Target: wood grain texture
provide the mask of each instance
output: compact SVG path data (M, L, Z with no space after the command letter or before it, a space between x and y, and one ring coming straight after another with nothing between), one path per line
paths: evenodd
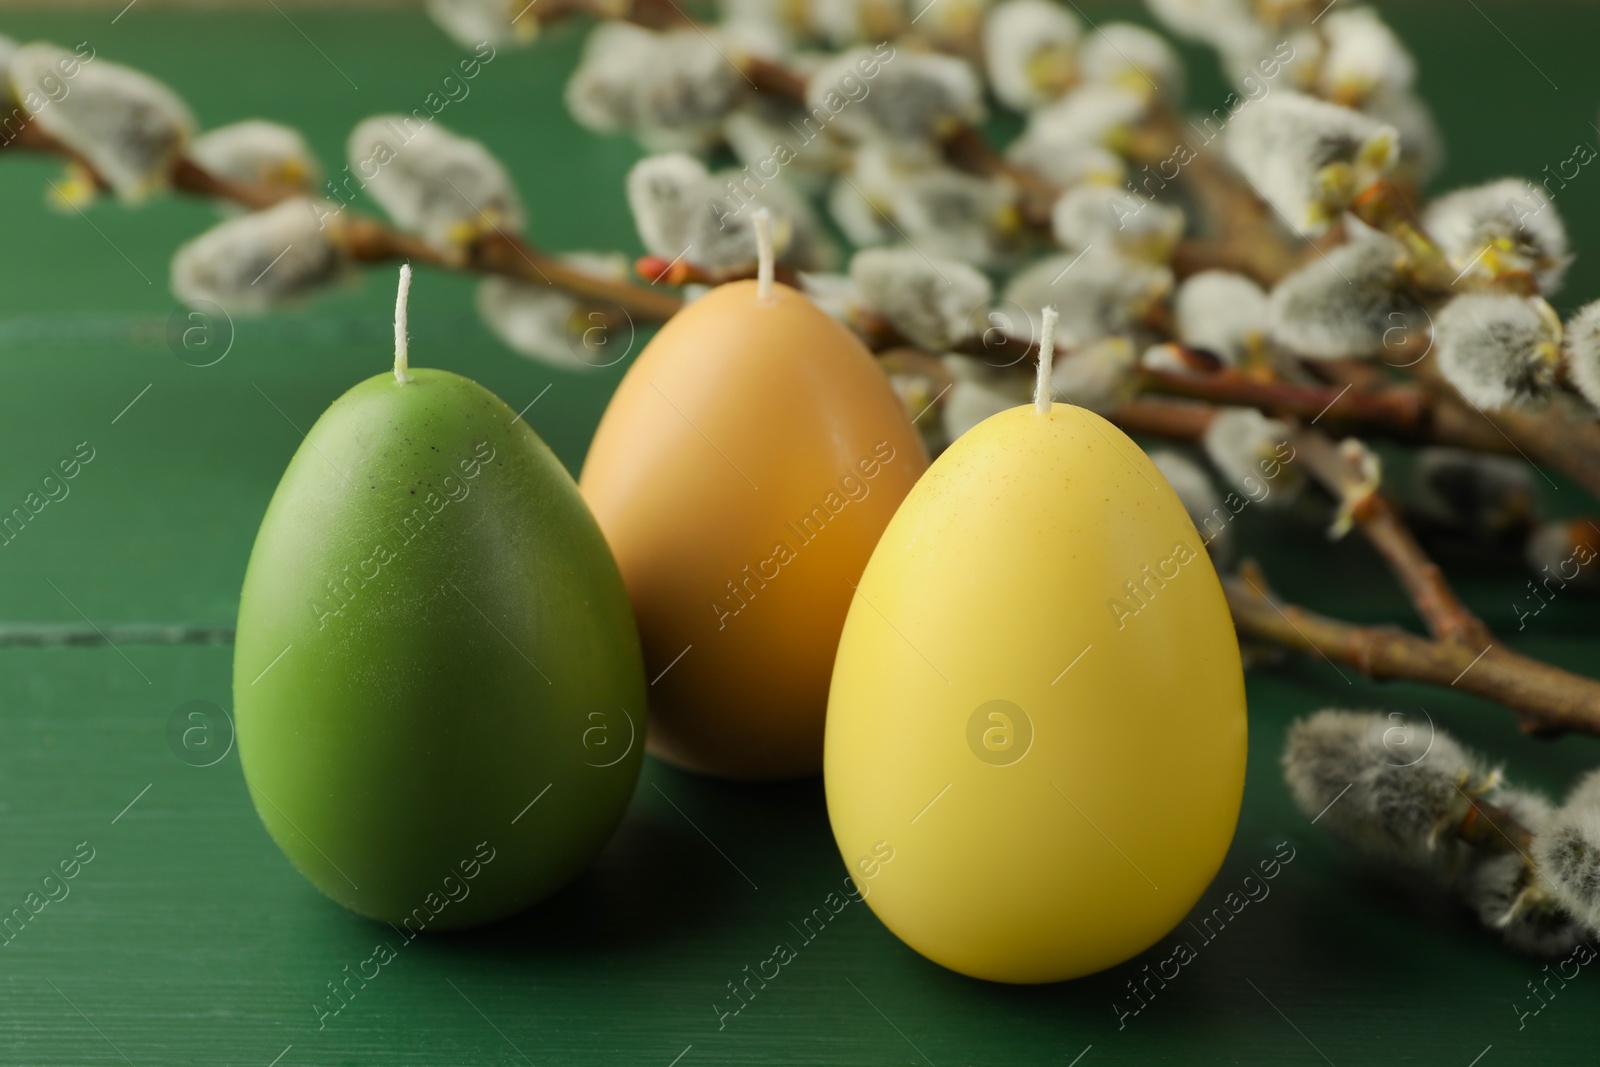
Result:
M1047 988L1006 988L963 979L918 958L854 903L807 941L796 929L845 874L828 830L819 782L761 788L702 782L649 762L625 825L596 868L544 907L487 931L410 943L325 901L288 867L251 812L234 752L209 768L185 765L168 748L168 721L191 699L230 706L228 647L0 648L0 915L19 905L84 841L95 857L0 950L0 1063L36 1065L630 1065L1000 1065L1408 1063L1487 1066L1589 1062L1600 1028L1591 1009L1600 975L1583 972L1519 1029L1517 1012L1542 964L1511 956L1463 912L1350 857L1292 809L1276 766L1286 722L1325 704L1378 707L1445 724L1466 742L1505 760L1511 778L1555 792L1600 759L1600 742L1576 737L1549 745L1519 737L1503 712L1454 692L1368 685L1313 662L1250 676L1251 750L1244 815L1226 865L1191 919L1143 957L1099 976ZM259 516L303 429L345 388L387 364L393 286L385 275L299 311L235 323L230 355L208 369L182 364L167 347L166 256L215 218L204 205L160 201L136 212L101 204L85 220L40 206L53 163L7 158L0 167L0 507L21 500L53 464L87 439L96 457L0 556L0 617L6 622L229 625ZM112 27L103 12L0 13L0 33L95 45L174 84L209 125L257 115L300 124L329 163L355 121L376 110L417 107L458 55L419 15L294 11L295 22L360 88L355 90L276 12L192 16L137 6ZM1556 93L1476 10L1396 9L1453 144L1452 184L1552 166L1589 141L1600 81L1588 57L1600 10L1477 3L1560 87ZM553 248L637 248L620 193L632 146L578 133L556 103L577 39L564 30L535 53L501 53L441 120L494 146L518 177L539 241ZM574 469L623 365L582 377L550 371L507 354L471 314L471 280L424 274L413 291L413 359L473 376L518 408L550 388L525 416ZM1260 553L1286 596L1353 620L1409 617L1375 557L1358 543L1326 547L1317 528L1252 513L1240 519L1246 547ZM1460 582L1467 601L1518 649L1593 673L1599 627L1594 602L1565 594L1519 632L1512 606L1525 579L1513 566ZM1556 199L1583 251L1599 243L1600 173L1586 172ZM1264 898L1205 931L1204 918L1285 842L1294 853ZM398 956L321 1027L314 1005L386 939ZM1182 939L1197 956L1119 1028L1115 1007ZM798 956L732 1017L730 989L784 940ZM1573 305L1600 290L1593 257L1570 274ZM1210 65L1201 65L1191 97L1201 105L1223 95ZM1546 499L1562 514L1592 506L1562 483Z

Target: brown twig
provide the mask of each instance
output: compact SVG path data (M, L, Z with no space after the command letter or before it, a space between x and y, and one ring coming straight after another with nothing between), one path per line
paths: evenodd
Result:
M742 57L739 67L758 93L779 98L803 106L806 102L807 80L805 76L778 62L759 56L752 55Z
M968 123L959 123L940 139L940 149L945 161L955 168L980 177L999 177L1008 181L1016 188L1018 196L1017 208L1024 222L1036 230L1049 231L1052 224L1052 209L1063 191L1032 169L1012 161L996 150L982 131Z
M1600 498L1600 423L1592 419L1578 420L1568 415L1553 401L1538 409L1503 408L1494 411L1472 408L1473 416L1500 436L1509 449L1536 464L1544 464L1562 472L1596 498ZM1441 376L1431 360L1425 360L1411 371L1430 393L1461 406L1459 395Z
M1517 852L1526 857L1531 846L1533 832L1508 809L1476 797L1469 797L1469 810L1454 830L1456 836L1468 845L1498 852Z
M174 163L170 177L173 188L188 195L231 202L255 210L270 207L286 199L305 194L298 188L267 183L255 184L240 183L209 172L187 157L181 156Z
M1515 453L1515 446L1489 423L1472 412L1458 399L1412 385L1397 384L1374 388L1305 385L1260 379L1230 367L1209 374L1185 373L1146 369L1140 371L1141 388L1146 392L1225 405L1253 407L1269 415L1307 420L1327 427L1330 431L1414 443L1428 443L1494 453Z
M676 0L631 0L626 6L628 20L651 29L669 29L693 25L693 20L679 4Z
M1553 467L1572 479L1594 496L1600 497L1600 425L1592 421L1578 422L1555 410L1529 411L1508 408L1484 413L1484 417L1528 455Z
M1463 644L1423 638L1391 626L1362 626L1328 618L1273 599L1259 579L1247 573L1239 578L1224 578L1223 587L1240 636L1320 656L1329 661L1350 665L1372 678L1421 682L1468 692L1509 706L1517 715L1522 731L1536 735L1555 735L1569 731L1600 734L1600 683L1491 644L1479 650Z
M1187 146L1186 161L1176 172L1176 180L1181 179L1191 189L1205 219L1210 236L1191 238L1181 243L1173 258L1173 271L1180 279L1207 269L1228 269L1243 273L1269 287L1303 263L1308 250L1293 245L1271 209L1237 173L1218 158L1216 150L1206 143L1194 148L1176 113L1158 105L1150 116L1149 129L1129 143L1129 155L1156 168L1155 179L1163 189L1167 178L1162 172L1164 163L1175 162L1178 146Z
M1427 554L1374 481L1370 480L1327 436L1313 429L1294 430L1289 437L1301 463L1338 500L1356 525L1384 559L1437 640L1478 650L1493 642L1487 627L1460 601L1441 570Z
M1141 399L1122 404L1110 413L1109 419L1126 432L1191 443L1200 441L1218 412L1212 405L1191 402Z
M646 323L663 322L682 307L682 299L669 292L588 274L532 246L523 237L496 230L459 251L440 249L374 219L358 216L346 223L347 247L354 258L366 262L406 259L450 270L503 275L563 290L586 301L617 308L631 319ZM186 156L176 158L168 175L172 189L187 195L233 203L255 211L307 193L303 190L274 184L236 182L214 174ZM83 159L30 120L21 122L10 139L0 147L42 152L71 159L94 178L98 187L106 188L105 180Z
M1385 179L1374 183L1360 194L1350 208L1352 214L1366 224L1390 235L1405 248L1410 257L1410 277L1419 293L1437 295L1449 292L1460 279L1455 269L1438 245L1425 233L1418 218L1409 201L1394 184Z
M955 353L983 360L997 369L1029 363L1036 364L1038 359L1038 345L1000 329L990 329L970 336L953 347ZM915 346L886 319L868 310L862 310L853 326L871 351L878 352ZM1058 349L1058 356L1066 354L1064 349Z
M1301 608L1274 603L1256 569L1247 566L1240 578L1223 580L1230 609L1240 634L1350 664L1375 678L1403 679L1456 687L1504 703L1518 713L1522 728L1528 733L1551 734L1571 730L1600 734L1600 683L1499 647L1485 625L1464 605L1387 500L1371 487L1323 434L1298 430L1292 438L1299 462L1350 507L1353 519L1390 567L1434 635L1431 641L1391 627L1361 627L1316 615ZM1111 417L1124 430L1190 442L1202 438L1216 410L1205 404L1142 400L1119 407Z

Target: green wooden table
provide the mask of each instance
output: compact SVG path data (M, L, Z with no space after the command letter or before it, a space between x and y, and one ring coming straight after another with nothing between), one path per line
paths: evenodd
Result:
M1504 710L1453 693L1373 684L1309 661L1250 676L1251 756L1245 808L1228 862L1197 911L1208 912L1263 859L1293 852L1266 896L1208 935L1184 926L1143 957L1100 976L1046 988L1007 988L963 979L916 957L859 905L850 905L738 1015L718 1021L731 982L769 953L845 874L827 828L820 782L758 788L699 781L650 761L625 824L594 870L526 917L475 934L417 940L327 1019L314 1007L391 933L324 900L280 856L253 815L233 751L208 767L178 758L168 727L190 700L230 707L230 647L125 643L118 647L0 648L0 915L22 905L61 861L79 860L67 896L46 906L0 947L0 1064L540 1064L1006 1064L1542 1064L1594 1062L1600 975L1583 973L1518 1024L1542 964L1511 955L1460 910L1350 857L1292 810L1276 766L1287 721L1326 703L1423 713L1505 760L1513 777L1555 791L1600 759L1600 743L1520 739ZM52 503L0 552L0 622L72 625L231 625L247 552L270 493L304 429L343 389L387 364L393 285L387 272L303 310L235 324L227 358L203 369L178 360L167 343L169 251L213 221L204 204L163 200L135 213L100 204L83 216L48 212L40 196L54 163L11 156L0 161L0 502L7 510L84 441L93 452L65 499ZM185 94L207 126L258 115L299 125L329 163L361 116L419 105L459 55L419 14L263 9L228 15L114 7L71 13L0 11L0 33L78 43L153 72ZM1600 8L1481 0L1395 7L1390 14L1415 48L1451 145L1450 184L1543 170L1594 139L1600 76L1592 61ZM540 244L638 250L619 185L635 148L578 132L557 102L577 38L562 30L535 53L501 53L444 120L493 146L517 174ZM425 274L413 291L413 359L473 376L518 408L542 395L525 416L574 470L623 364L588 376L554 372L509 355L473 317L468 280ZM1410 618L1392 583L1363 544L1324 545L1316 531L1253 515L1246 536L1286 595L1351 618ZM1582 671L1600 670L1594 602L1564 597L1518 632L1512 606L1525 578L1511 566L1461 581L1469 602L1516 647ZM1582 253L1600 238L1600 171L1585 171L1557 196ZM1184 938L1198 957L1119 1027L1128 984L1170 954ZM1600 292L1600 257L1573 270L1563 311ZM1593 507L1559 481L1546 495L1552 513ZM1220 80L1202 65L1191 99L1221 100Z

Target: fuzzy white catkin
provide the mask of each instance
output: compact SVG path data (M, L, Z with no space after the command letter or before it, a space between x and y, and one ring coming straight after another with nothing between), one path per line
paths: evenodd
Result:
M644 158L630 170L626 180L626 197L642 243L650 254L671 262L692 253L694 214L710 212L714 192L707 169L699 160L683 153L671 153Z
M801 272L800 277L802 292L830 316L847 324L855 324L860 308L866 303L851 275L843 274Z
M984 114L981 82L969 62L951 56L898 50L890 59L875 58L873 51L865 48L849 50L821 67L807 81L806 104L813 121L858 139L880 136L917 143L939 137L956 123L980 121ZM871 65L876 60L876 74L869 79L863 75L863 64Z
M1159 35L1143 27L1123 22L1106 22L1084 40L1078 55L1085 83L1119 86L1142 95L1156 95L1174 105L1182 101L1185 85L1183 63L1171 46Z
M828 215L852 245L864 247L886 243L896 237L889 225L886 207L881 205L865 192L859 184L841 175L829 188L826 199Z
M1326 709L1291 725L1283 758L1284 775L1295 802L1307 816L1373 856L1398 862L1448 880L1461 871L1470 851L1452 832L1468 814L1471 795L1482 794L1498 777L1444 733L1424 720L1413 722L1399 716Z
M1186 345L1210 352L1228 365L1238 365L1252 347L1260 344L1269 327L1269 305L1267 295L1254 280L1241 274L1210 269L1190 276L1178 288L1174 302L1179 337Z
M1032 134L1015 139L1005 150L1006 159L1035 171L1054 185L1063 189L1086 183L1114 186L1121 185L1126 178L1126 165L1120 156L1105 147L1045 128L1035 128Z
M298 188L308 191L320 185L322 178L321 167L301 133L292 127L254 118L211 129L195 139L189 150L190 157L210 173L241 183L265 183Z
M1549 295L1557 291L1571 259L1566 230L1559 213L1541 188L1520 178L1508 178L1446 194L1431 201L1423 215L1423 226L1458 269L1487 276L1495 268L1533 273L1542 293Z
M635 126L637 119L636 97L651 74L651 59L654 53L655 35L647 29L625 21L610 21L597 26L586 40L580 60L565 88L565 101L569 111L580 125L598 132L613 132Z
M193 135L196 124L185 102L166 86L140 71L99 58L85 59L52 44L36 43L22 46L13 53L9 63L12 91L40 128L86 160L124 202L138 203L166 185L173 165Z
M851 180L859 186L864 194L876 204L888 205L900 187L914 176L945 166L939 153L931 144L896 142L882 137L851 145L850 168Z
M1525 564L1535 577L1543 595L1533 593L1541 600L1571 585L1591 593L1600 592L1600 564L1595 547L1596 527L1584 518L1570 521L1554 521L1539 526L1528 536L1523 552Z
M1030 110L1058 97L1074 66L1074 52L1082 32L1079 20L1071 11L1051 0L1005 0L990 11L984 27L985 65L992 89L1001 102L1016 110Z
M723 121L722 132L730 148L749 173L763 178L777 173L801 191L814 196L826 188L830 177L846 165L849 155L836 140L823 136L812 136L809 140L790 126L762 109L742 108L733 112Z
M915 30L926 35L941 45L941 50L951 50L968 45L981 34L983 21L991 6L991 0L942 0L931 5L924 0L905 0L905 9L908 27L914 23Z
M1290 427L1282 421L1268 418L1254 409L1226 407L1220 409L1208 426L1202 438L1204 451L1228 485L1243 497L1266 507L1288 507L1304 485L1303 471L1283 461L1291 454L1288 447Z
M913 174L897 185L890 202L892 215L909 242L933 255L954 258L982 266L993 265L1005 255L1008 233L1013 227L1013 189L1002 181L970 175L948 167L935 167Z
M1410 89L1415 77L1415 62L1397 36L1371 7L1357 7L1344 10L1330 10L1321 22L1327 48L1320 77L1321 96L1348 103L1360 102L1379 89L1404 91Z
M575 355L580 349L574 335L580 332L578 320L580 305L576 299L564 291L511 278L495 276L483 279L476 288L475 304L480 317L501 342L518 354L546 365L571 370L590 366Z
M1169 448L1150 452L1149 457L1174 490L1212 556L1219 560L1228 559L1231 553L1231 513L1223 507L1223 502L1205 468L1181 452Z
M743 99L749 85L729 57L736 49L715 30L681 29L657 35L648 80L637 87L635 121L640 128L686 129L713 128Z
M1361 113L1297 93L1275 92L1238 111L1223 140L1230 161L1298 234L1312 236L1324 233L1366 184L1390 170L1399 158L1399 134L1394 128ZM1345 180L1329 183L1325 178L1331 167L1347 173Z
M1069 403L1105 414L1132 397L1137 390L1134 372L1137 365L1137 353L1127 337L1110 336L1057 355L1052 369L1051 384L1057 396Z
M829 213L850 241L859 247L905 239L902 232L896 232L893 222L895 200L906 184L918 175L943 166L931 145L893 142L885 138L876 138L851 145L849 162L831 185L827 199Z
M1600 300L1584 306L1567 324L1565 329L1564 362L1570 381L1596 410L1600 412Z
M1496 931L1512 949L1535 956L1558 956L1570 951L1577 943L1591 935L1587 927L1559 905L1549 881L1516 850L1498 851L1474 850L1453 887L1486 927ZM1553 808L1543 796L1520 790L1498 787L1487 799L1506 811L1538 837L1550 824Z
M777 180L762 187L742 186L730 192L728 182L734 175L711 175L700 161L684 153L670 153L642 159L629 173L626 184L628 202L646 251L669 262L683 260L715 272L735 271L756 263L758 250L754 226L755 208L765 207L772 213L774 243L778 255L801 269L821 269L831 265L834 250L817 225L807 203Z
M1120 86L1100 84L1083 85L1054 103L1031 112L1021 138L1025 141L1039 141L1047 144L1076 143L1106 146L1143 118L1150 105L1147 97Z
M12 38L0 34L0 100L8 100L11 95L10 83L11 65L12 59L20 44Z
M1371 856L1423 872L1458 895L1476 913L1482 923L1518 951L1549 956L1567 951L1590 932L1562 905L1545 865L1531 865L1521 850L1472 847L1456 834L1477 796L1501 808L1533 832L1534 856L1554 823L1550 806L1541 796L1504 786L1499 776L1425 719L1413 722L1398 714L1358 713L1328 709L1291 725L1283 760L1284 774L1294 799L1306 815Z
M721 121L744 100L747 82L728 57L736 49L717 31L675 30L660 33L614 20L596 28L588 38L581 60L568 82L565 97L569 111L582 126L601 132L628 129L648 139L655 134L675 140L698 141L713 138Z
M521 200L504 166L479 142L456 135L436 121L423 122L411 115L375 115L357 124L346 142L350 170L364 182L364 188L400 227L440 247L450 247L489 231L520 232L526 223Z
M795 47L781 20L746 18L728 18L717 24L715 40L719 47L726 48L729 58L739 59L747 56L791 62L794 71L803 75L809 72L815 56L797 57L792 55ZM631 8L632 0L625 1ZM621 4L624 0L612 0Z
M1413 469L1413 506L1426 522L1482 545L1493 547L1525 530L1537 513L1537 492L1530 466L1519 459L1451 448L1431 447L1418 451Z
M762 183L750 182L748 172L724 171L712 176L723 196L721 208L713 211L708 227L714 223L719 237L731 239L729 267L743 265L736 257L743 254L743 237L736 233L736 222L753 227L755 210L766 208L772 216L775 250L785 264L798 270L823 271L834 269L839 259L839 248L822 226L809 199L788 183L786 176ZM728 212L737 215L737 220L730 218ZM752 228L749 239L755 239Z
M1219 48L1239 34L1241 27L1254 26L1256 17L1249 0L1147 0L1147 6L1158 21L1178 35Z
M475 301L479 315L501 341L521 356L564 370L584 370L607 365L624 355L628 339L625 327L620 338L599 316L584 317L581 301L560 289L502 276L492 276L479 281ZM593 276L621 282L628 277L628 262L620 254L570 253L561 257L564 262Z
M857 42L867 38L885 38L898 35L903 29L907 17L904 0L804 0L796 6L803 10L809 27L836 47Z
M1444 162L1444 140L1430 107L1415 91L1407 89L1390 89L1379 87L1364 100L1362 112L1397 129L1400 137L1401 149L1397 170L1419 187L1424 186L1437 174Z
M210 300L234 314L263 312L323 291L343 280L351 267L343 246L337 207L329 202L296 197L262 211L230 218L179 247L171 263L170 288L179 301Z
M1130 259L1109 248L1093 247L1080 253L1051 256L1031 264L1011 279L1004 292L1005 301L1027 311L1032 338L1039 336L1038 310L1050 304L1058 308L1061 333L1079 344L1090 344L1108 336L1130 334L1151 305L1171 292L1172 274L1166 267Z
M1304 92L1314 91L1324 49L1321 36L1315 26L1271 29L1258 21L1218 23L1216 44L1224 71L1235 88L1247 99L1259 101L1264 95L1281 91Z
M1579 780L1562 806L1532 841L1532 856L1557 899L1572 913L1592 928L1600 928L1600 772L1592 771Z
M1182 209L1174 205L1160 203L1119 188L1090 183L1069 189L1058 198L1052 210L1052 227L1055 238L1066 249L1077 250L1096 245L1112 246L1131 256L1157 262L1165 262L1184 231L1185 219Z
M1313 358L1366 358L1396 349L1426 327L1427 316L1413 295L1406 271L1407 259L1404 247L1387 235L1364 229L1354 234L1351 240L1314 259L1278 283L1270 298L1271 332L1277 342L1300 355Z
M721 0L717 6L724 25L759 26L785 43L786 48L791 46L796 34L806 29L803 7L773 4L770 0Z
M947 439L952 442L985 419L1018 405L1021 401L1017 396L990 383L959 379L952 386L942 402L940 414L942 428Z
M850 276L863 302L919 347L937 352L946 351L974 333L992 298L992 285L985 275L963 262L947 259L931 259L913 248L881 248L858 251L850 263Z
M949 445L941 415L932 409L948 396L942 385L931 374L895 371L888 374L891 387L899 398L907 416L911 418L929 453L936 456Z
M1455 298L1435 315L1434 347L1440 373L1469 402L1485 410L1529 405L1549 391L1555 379L1561 339L1560 323L1542 300L1500 293L1472 293Z
M425 8L432 20L457 44L468 50L484 43L498 47L525 45L532 42L539 34L538 9L526 0L426 0Z

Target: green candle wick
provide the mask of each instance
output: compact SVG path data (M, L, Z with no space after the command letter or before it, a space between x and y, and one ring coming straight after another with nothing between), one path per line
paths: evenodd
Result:
M404 384L413 380L409 373L407 322L407 304L412 275L410 263L402 263L400 267L398 288L395 312L395 344L394 373L397 383Z

